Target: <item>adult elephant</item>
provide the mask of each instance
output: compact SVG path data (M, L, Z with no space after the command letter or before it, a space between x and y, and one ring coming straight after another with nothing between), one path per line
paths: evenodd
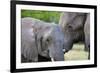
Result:
M90 22L89 17L90 17L88 13L84 13L72 12L63 12L61 15L60 19L59 24L63 31L65 35L64 36L65 41L64 39L65 45L64 46L65 52L66 52L72 49L73 44L77 42L81 41L85 42L85 51L89 51L90 47L89 48L90 44Z
M22 61L20 62L38 62L40 59L40 61L43 60L39 58L42 57L46 59L49 59L49 61L51 57L54 61L63 61L64 59L63 49L63 45L64 41L63 43L64 37L63 33L60 28L60 27L51 23L49 23L36 19L28 17L24 17L26 18L22 18L21 21L21 44L22 42L21 51Z

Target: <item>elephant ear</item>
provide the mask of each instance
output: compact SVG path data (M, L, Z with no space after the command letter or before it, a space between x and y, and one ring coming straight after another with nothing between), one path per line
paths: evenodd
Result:
M87 17L84 27L85 39L85 43L86 49L84 50L89 51L90 47L90 14L88 14Z
M37 61L38 59L38 49L37 51L34 38L35 34L33 32L32 26L34 25L32 23L33 19L29 18L22 18L21 23L22 27L21 32L21 53L27 60L28 63L30 59L32 61Z
M36 48L35 44L32 44L35 42L31 43L33 42L23 41L22 42L22 47L21 51L23 56L27 59L27 62L31 61L36 62L34 61L38 61L38 52ZM23 62L23 61L22 60L22 62Z
M48 44L47 44L46 40L50 35L50 31L51 33L50 28L51 27L45 27L39 32L38 37L38 42L37 40L38 46L38 50L39 54L43 56L48 58L49 56L49 50L46 48L48 48Z

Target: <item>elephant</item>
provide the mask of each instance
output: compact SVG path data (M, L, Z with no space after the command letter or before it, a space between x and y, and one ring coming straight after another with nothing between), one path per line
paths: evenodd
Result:
M37 62L52 61L64 61L64 55L63 50L64 40L63 42L64 38L64 35L61 29L58 25L51 23L42 21L42 20L37 19L29 17L25 17L21 19L21 61L22 63L26 62L24 63L29 62Z
M85 51L88 51L90 53L90 14L88 14L86 19L85 25L84 25L84 34L85 34ZM91 55L89 54L89 55ZM90 57L90 56L89 57Z
M81 41L82 42L85 44L85 51L88 51L90 53L89 51L90 47L89 48L90 44L90 18L89 13L85 13L73 12L62 12L60 17L59 24L62 29L62 30L64 33L64 46L65 52L67 52L72 49L73 44Z

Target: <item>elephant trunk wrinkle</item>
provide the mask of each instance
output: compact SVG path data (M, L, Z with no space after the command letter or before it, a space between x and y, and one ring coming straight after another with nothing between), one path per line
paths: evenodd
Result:
M37 32L33 32L35 33L35 42L36 48L38 51L38 47L37 36Z

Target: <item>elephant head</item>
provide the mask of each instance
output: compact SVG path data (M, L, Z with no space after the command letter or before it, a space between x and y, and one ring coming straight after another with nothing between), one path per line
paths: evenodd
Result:
M63 62L64 58L63 49L63 45L64 41L63 43L64 38L63 34L59 26L53 25L55 26L49 26L51 27L46 30L48 31L45 31L43 36L42 37L43 42L42 42L44 45L43 49L44 48L49 50L49 56L55 60L53 61L58 61L62 60Z
M64 37L63 33L60 28L60 27L51 23L49 23L36 19L28 17L24 18L23 17L21 21L22 29L22 41L21 54L26 58L29 60L36 61L38 61L38 55L40 55L47 58L53 58L54 61L62 61L64 60L63 47L64 41L63 43Z
M64 36L65 45L64 46L65 52L66 52L72 49L73 43L80 41L83 41L84 39L84 25L86 18L86 13L71 12L63 12L61 15L59 23L65 35Z

